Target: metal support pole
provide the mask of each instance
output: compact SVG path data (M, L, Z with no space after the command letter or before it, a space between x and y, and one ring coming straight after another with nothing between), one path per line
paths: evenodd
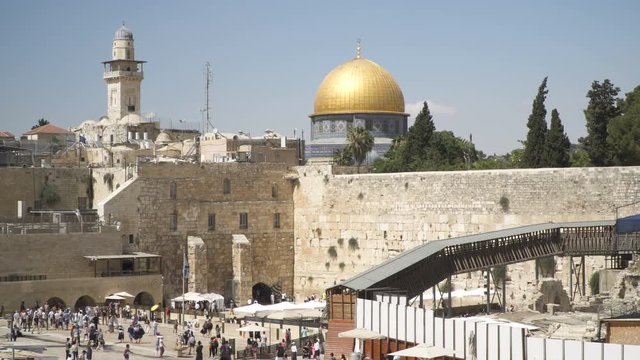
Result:
M487 271L486 295L487 297L486 309L486 313L489 314L490 312L490 308L491 296L490 292L491 286L490 287L491 277L491 273L490 268L487 268L486 273Z
M432 299L433 305L432 305L434 313L436 309L436 290L437 284L432 287L433 296Z
M586 296L586 271L585 256L582 256L581 259L581 263L582 283L582 296Z
M573 270L574 272L573 266L574 268L573 257L571 256L569 256L569 266L570 270L569 277L570 296L571 300L574 300L573 285Z
M503 312L506 312L506 270L506 265L505 268L505 272L503 277L502 278L502 298Z
M450 274L448 277L448 285L449 283L448 292L447 313L447 317L451 317L452 315L452 304L451 291L452 287L451 276Z

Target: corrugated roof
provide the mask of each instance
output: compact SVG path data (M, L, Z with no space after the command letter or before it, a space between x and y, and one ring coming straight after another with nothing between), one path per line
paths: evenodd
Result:
M52 124L47 124L33 129L25 133L23 134L25 135L40 134L72 134L71 132L65 129L56 126Z
M0 138L15 138L15 135L10 132L6 131L0 131Z
M548 223L524 226L477 234L448 239L430 241L425 244L406 251L345 281L339 285L355 290L362 290L370 288L375 284L403 270L408 268L437 253L447 247L485 241L553 229L581 227L612 226L616 223L613 219L605 221L570 222L558 223Z

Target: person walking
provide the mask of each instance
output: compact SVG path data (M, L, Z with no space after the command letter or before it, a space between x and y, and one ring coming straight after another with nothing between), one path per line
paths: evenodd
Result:
M203 346L200 340L197 342L196 351L196 355L195 360L203 360Z
M295 341L292 341L290 350L291 352L291 360L297 360L297 347Z
M129 344L126 344L126 346L124 350L123 355L124 360L129 360L131 352L130 349Z

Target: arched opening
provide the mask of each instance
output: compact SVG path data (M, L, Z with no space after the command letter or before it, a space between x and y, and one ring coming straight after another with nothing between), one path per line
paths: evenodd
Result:
M87 295L83 295L85 296L82 296L75 302L74 309L78 310L79 309L83 310L87 306L95 306L96 304L95 300L91 297Z
M50 297L46 302L47 305L52 308L55 307L62 309L66 308L65 307L65 303L61 298L57 297Z
M261 282L256 284L252 288L252 298L257 301L261 304L271 304L270 298L272 293L271 288L267 285Z
M146 292L141 292L137 294L137 295L134 299L133 304L136 305L150 306L155 305L154 300L152 295Z

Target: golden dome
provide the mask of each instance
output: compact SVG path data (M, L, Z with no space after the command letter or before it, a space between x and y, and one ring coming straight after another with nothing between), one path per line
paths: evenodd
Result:
M357 57L346 62L333 69L324 79L318 88L315 99L313 116L331 114L358 113L396 113L403 114L405 109L404 97L400 88L393 77L383 67L367 59Z

